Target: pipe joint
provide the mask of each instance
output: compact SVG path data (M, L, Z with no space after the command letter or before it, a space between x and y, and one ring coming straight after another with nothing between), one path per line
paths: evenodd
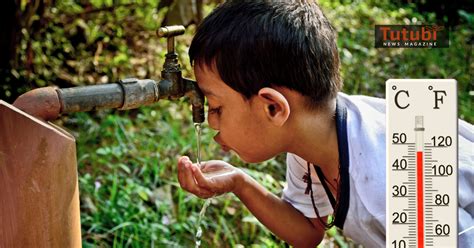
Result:
M153 103L159 100L159 88L157 84L154 80L148 79L141 80L134 78L129 78L118 81L123 90L123 105L118 109L122 110L131 109L137 108L143 105L148 105Z

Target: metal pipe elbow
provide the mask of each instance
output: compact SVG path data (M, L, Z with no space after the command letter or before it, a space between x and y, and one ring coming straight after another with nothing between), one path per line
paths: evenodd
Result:
M190 98L190 102L192 106L192 110L193 122L196 123L201 123L205 121L204 106L204 95L199 88L196 82L192 80L184 78L183 79L185 91L185 95Z
M29 91L21 95L14 101L13 105L23 111L33 116L46 121L53 120L57 119L61 112L61 105L59 97L57 92L54 87L44 87Z

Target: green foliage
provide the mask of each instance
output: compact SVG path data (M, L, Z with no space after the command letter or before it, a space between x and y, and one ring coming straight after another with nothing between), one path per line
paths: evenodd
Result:
M161 101L151 106L124 112L106 111L74 114L64 118L62 124L74 134L77 140L77 146L83 243L84 247L160 247L193 246L198 217L203 201L180 189L175 175L178 155L189 155L195 162L196 142L188 103L181 100L177 102ZM112 82L128 76L158 79L166 50L166 40L155 37L155 32L164 14L156 12L157 2L150 0L97 0L83 1L63 0L45 11L46 26L41 32L33 34L24 31L20 57L22 62L13 75L33 86L55 85L66 86ZM384 97L384 82L389 78L456 78L459 83L460 117L473 123L472 96L468 96L472 88L472 70L474 66L471 46L466 40L474 35L467 25L451 29L451 47L446 49L375 49L373 38L373 24L433 23L435 15L415 13L413 6L399 8L386 1L338 1L320 0L324 11L339 33L338 45L340 50L341 70L345 83L344 92ZM203 247L222 247L243 245L253 247L283 247L283 243L259 223L234 195L229 194L214 199L203 221ZM202 159L223 159L243 168L272 192L280 195L284 182L285 169L284 156L259 164L244 164L235 157L221 151L213 139L214 132L204 125ZM186 53L195 27L190 27L185 35L177 38L177 48L185 77L193 77ZM323 247L330 241L342 247L350 242L334 229L330 229ZM472 14L464 11L460 14L472 25ZM212 9L205 5L205 13Z
M332 1L319 1L326 15L338 32L338 44L341 61L341 71L344 81L344 91L350 94L359 94L385 97L385 81L390 78L454 78L458 81L459 109L460 118L464 119L469 122L474 122L474 115L471 92L473 91L472 72L474 68L473 49L473 43L468 41L474 36L472 28L472 15L460 9L460 15L468 21L450 30L450 48L432 49L374 48L374 24L431 24L436 23L436 15L428 13L423 15L414 11L414 5L407 8L398 8L386 1L363 1L359 0L346 2Z

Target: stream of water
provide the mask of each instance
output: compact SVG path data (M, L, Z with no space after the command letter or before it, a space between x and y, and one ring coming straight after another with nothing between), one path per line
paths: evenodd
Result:
M195 248L196 248L200 247L201 243L202 235L203 231L201 225L202 220L205 214L207 207L210 205L211 201L212 198L207 198L209 199L206 199L201 210L199 214L198 220L197 229L195 236Z
M203 229L202 231L201 223L204 216L207 208L210 204L211 200L211 198L210 198L205 201L201 210L199 214L197 225L197 230L195 236L195 248L199 248L201 244ZM201 123L194 123L195 131L196 131L197 143L197 163L199 167L201 164Z
M200 167L201 159L201 123L194 123L195 131L196 131L197 143L197 163Z

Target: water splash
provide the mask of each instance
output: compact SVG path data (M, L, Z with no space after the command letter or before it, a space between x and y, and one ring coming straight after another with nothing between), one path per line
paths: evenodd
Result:
M201 223L206 211L208 206L210 205L211 201L212 198L207 198L209 199L206 199L201 210L199 214L197 225L197 229L195 237L195 248L199 248L201 244L203 229L202 231Z

